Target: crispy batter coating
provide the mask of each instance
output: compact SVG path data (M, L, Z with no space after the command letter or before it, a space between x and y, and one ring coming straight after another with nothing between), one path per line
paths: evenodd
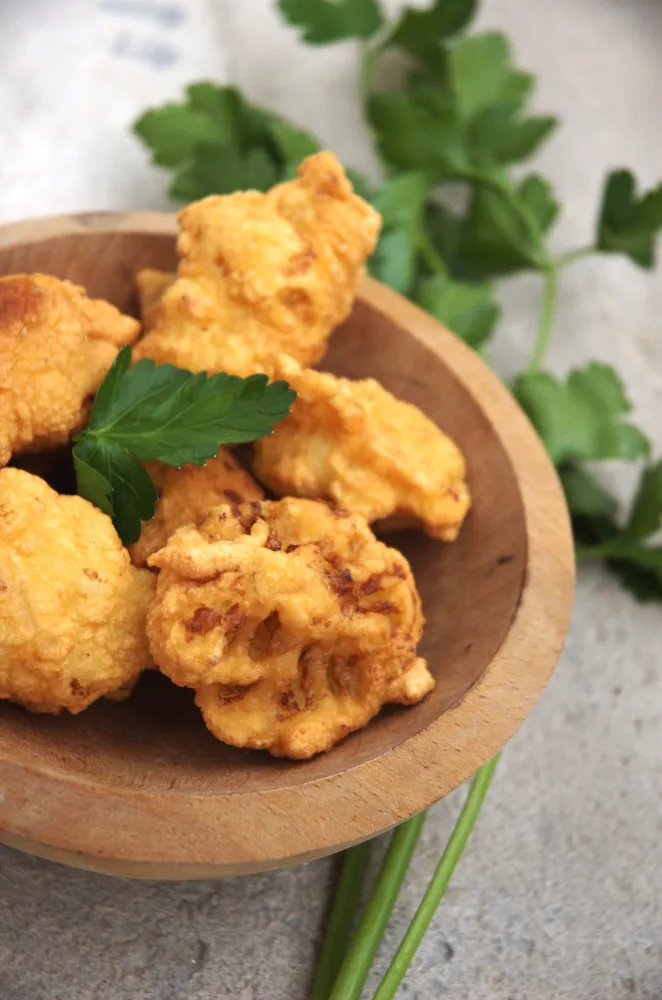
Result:
M137 273L135 277L135 282L138 293L143 329L148 330L152 328L156 319L158 306L165 291L173 284L177 277L176 273L147 268Z
M148 634L155 663L176 683L197 688L196 699L208 727L219 739L238 746L267 749L275 756L306 758L331 747L350 732L366 725L387 701L410 704L421 699L435 685L424 661L415 655L424 620L413 576L404 555L377 541L363 519L314 501L289 498L281 501L216 507L200 527L181 528L149 561L160 568L156 598L148 618Z
M172 534L179 528L189 524L198 525L205 519L211 508L223 503L237 504L261 500L265 494L252 477L227 449L221 449L217 457L208 461L205 466L185 465L179 470L157 462L147 462L146 466L159 494L155 515L151 521L144 523L140 539L129 548L134 566L144 566L149 556L165 545Z
M109 518L81 497L59 495L39 478L16 468L0 469L0 698L17 700L33 710L56 713L64 708L76 714L102 695L118 691L151 663L145 631L147 609L154 595L154 574L133 568Z
M289 417L276 426L272 434L256 443L254 471L258 478L280 496L287 494L327 499L371 521L392 519L391 527L419 524L433 537L446 541L455 540L471 502L465 479L465 460L453 441L416 407L393 397L375 380L352 381L311 370L303 370L290 357L280 357L274 375L286 379L298 394Z
M35 274L0 277L0 468L8 462L13 452L38 449L63 443L86 422L91 398L106 374L120 347L135 340L140 329L137 321L122 314L107 302L87 298L82 288L50 276Z
M331 330L349 314L366 259L375 247L380 225L379 215L356 194L334 154L322 152L303 160L296 179L277 186L266 193L247 191L225 196L211 196L186 207L179 215L181 233L178 242L180 261L177 279L165 292L157 309L147 309L155 324L139 345L138 354L195 371L224 371L243 376L258 372L270 372L277 353L285 351L305 364L313 364L323 356Z

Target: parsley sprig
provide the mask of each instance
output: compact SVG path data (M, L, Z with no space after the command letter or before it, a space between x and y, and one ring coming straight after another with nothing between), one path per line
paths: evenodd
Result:
M168 365L157 365L150 359L143 359L131 366L132 349L127 346L119 352L96 396L88 425L77 437L73 454L79 493L112 517L122 541L127 545L138 540L142 521L149 521L155 513L157 492L142 462L156 460L175 467L187 464L202 465L215 456L223 445L250 442L269 434L275 424L287 415L296 393L284 382L268 383L267 375L254 375L244 379L222 373L209 376Z

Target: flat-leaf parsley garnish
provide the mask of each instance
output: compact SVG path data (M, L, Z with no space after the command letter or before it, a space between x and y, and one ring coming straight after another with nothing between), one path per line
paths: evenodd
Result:
M284 381L269 383L267 375L258 374L243 378L226 374L193 373L171 365L157 365L150 359L143 359L131 366L131 348L127 346L119 352L97 394L88 425L76 438L74 458L79 494L110 515L124 544L136 542L140 534L141 523L154 515L157 498L156 490L142 463L153 459L178 468L185 464L203 465L215 456L223 445L251 442L269 434L275 424L287 416L296 394Z

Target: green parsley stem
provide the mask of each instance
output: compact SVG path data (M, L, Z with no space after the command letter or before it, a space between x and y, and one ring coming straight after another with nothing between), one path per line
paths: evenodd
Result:
M376 882L364 910L331 993L329 1000L359 1000L360 995L376 952L391 914L422 829L426 813L420 813L397 828L392 836Z
M373 89L375 76L380 57L388 47L392 37L398 25L397 19L391 23L387 23L372 37L368 43L363 45L359 73L360 94L364 110L366 112Z
M443 259L436 248L427 232L421 228L418 242L419 250L427 266L434 274L448 277L448 269Z
M556 306L558 275L556 266L550 266L544 270L544 287L540 321L536 340L531 358L526 370L529 374L538 371L548 348L553 325Z
M473 780L465 803L443 854L426 892L392 961L372 1000L390 1000L395 994L420 944L439 905L470 836L491 782L499 757L499 752L477 772Z
M367 107L372 93L374 78L378 62L383 50L381 46L375 46L373 45L364 47L360 63L359 72L359 85L361 100L365 110Z
M561 255L552 262L557 271L562 269L574 262L592 255L599 251L593 245L578 248Z
M352 925L370 851L371 841L366 841L343 852L342 865L326 929L320 957L317 966L311 1000L328 1000L335 980L345 955Z

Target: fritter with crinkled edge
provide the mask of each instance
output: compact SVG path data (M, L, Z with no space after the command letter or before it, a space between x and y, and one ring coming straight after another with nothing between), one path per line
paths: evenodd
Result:
M194 687L207 725L218 738L234 745L269 750L273 755L304 758L329 748L350 732L365 725L389 700L409 704L421 699L435 684L416 648L424 625L420 600L405 556L376 539L363 519L315 501L288 498L281 501L216 507L199 528L182 528L148 562L160 568L156 598L148 618L148 634L155 663L177 684Z
M0 466L6 465L14 452L40 449L63 444L86 423L92 399L121 347L136 340L140 325L105 301L88 299L82 288L51 276L32 274L0 277Z
M301 653L296 674L286 676L269 676L248 687L232 685L208 685L196 691L196 702L210 731L220 740L235 746L267 750L274 756L295 759L306 759L328 750L350 733L366 726L386 703L411 705L421 700L434 688L434 681L423 658L414 659L399 678L386 686L370 670L370 653L357 657L331 656L320 647L310 646Z
M313 364L323 356L330 333L349 313L366 260L376 244L381 221L375 210L356 194L334 155L323 151L304 160L295 179L276 186L268 192L248 191L206 198L183 209L178 217L181 228L178 244L180 259L177 278L166 290L156 308L147 308L154 325L138 346L136 354L196 371L225 371L242 376L271 370L276 356L284 350L305 364Z
M272 434L256 443L254 469L257 478L277 494L327 499L365 517L369 522L390 519L399 527L420 524L429 535L445 541L455 540L470 506L470 494L465 479L465 464L462 454L452 440L414 405L396 399L373 379L354 381L311 370L304 370L292 359L281 355L273 376L286 379L298 394L289 416L276 427Z
M212 508L221 503L236 504L261 500L265 494L249 473L227 449L221 449L218 455L203 466L186 465L177 469L158 462L147 462L146 467L157 489L159 496L154 517L143 524L140 539L128 548L134 565L144 566L149 556L167 543L168 539L178 528L191 524L200 524Z
M133 567L109 517L81 497L59 495L39 478L16 468L0 469L0 698L15 700L36 711L56 713L64 709L77 714L98 698L121 690L151 663L145 629L147 610L154 594L155 581L153 573Z

